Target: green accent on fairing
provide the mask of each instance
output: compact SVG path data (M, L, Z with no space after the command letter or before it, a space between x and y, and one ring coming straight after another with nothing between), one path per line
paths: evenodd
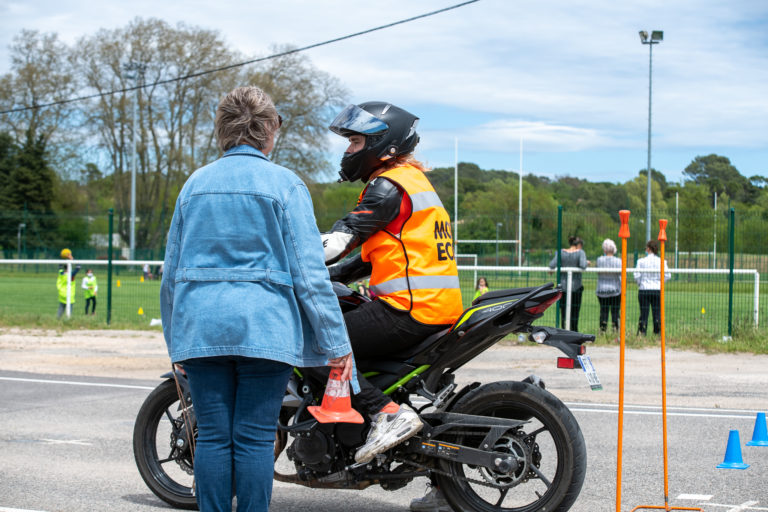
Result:
M363 375L365 378L369 378L380 374L380 372L372 371L371 372L367 372L363 373Z
M432 365L422 365L403 377L384 391L384 395L388 395L396 391L400 387L409 381L415 376L420 374L427 370Z
M303 376L299 369L296 367L294 367L293 370L296 375L300 378L303 378Z
M518 298L513 300L510 300L491 304L470 309L464 317L460 319L460 320L451 330L455 330L467 320L476 312L485 309L489 307L496 306L509 303L517 302Z

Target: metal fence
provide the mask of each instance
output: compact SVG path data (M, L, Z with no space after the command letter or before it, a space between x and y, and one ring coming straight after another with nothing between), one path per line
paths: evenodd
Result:
M768 312L768 286L761 286L759 272L749 269L735 269L731 286L729 271L717 269L669 269L673 278L666 283L666 332L671 335L684 335L688 333L708 334L719 337L729 335L729 324L735 329L765 329ZM109 279L109 262L102 260L75 260L70 262L73 268L81 267L73 282L75 302L71 310L73 316L85 316L82 283L86 268L93 269L99 288L94 326L106 326L108 321L122 327L148 328L160 320L159 294L160 280L157 271L162 263L158 260L138 261L112 261L112 277ZM17 318L33 324L35 319L42 317L56 318L58 295L55 285L61 260L0 260L0 317L7 319ZM468 307L474 296L477 279L484 276L492 290L534 286L555 281L555 273L547 267L531 267L459 265L459 274L464 306ZM578 325L581 332L597 333L599 329L599 305L595 293L598 268L587 268L582 275L583 293ZM637 291L632 275L634 268L627 269L627 332L636 331L639 314ZM553 326L559 323L557 306L552 306L536 324ZM565 277L581 270L576 268L562 268ZM569 299L567 285L563 301ZM146 275L143 270L145 264L150 267Z

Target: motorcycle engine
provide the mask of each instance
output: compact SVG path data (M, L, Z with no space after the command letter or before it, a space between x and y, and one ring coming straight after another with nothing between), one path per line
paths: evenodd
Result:
M324 474L329 472L332 468L333 463L336 458L336 447L333 439L329 434L324 432L320 429L314 429L310 432L299 435L287 449L288 458L296 464L297 468L301 465L314 472Z

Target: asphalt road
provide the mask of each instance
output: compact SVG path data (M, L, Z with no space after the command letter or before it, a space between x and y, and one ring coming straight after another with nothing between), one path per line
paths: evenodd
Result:
M131 443L133 423L141 403L158 380L0 370L0 512L35 511L157 511L169 508L147 489L134 466ZM670 357L668 428L669 462L669 496L672 506L699 507L708 512L768 510L768 447L749 447L744 444L751 439L757 412L768 410L768 388L765 383L767 358L744 355L739 357L690 354ZM615 348L593 350L593 359L606 389L591 392L581 372L555 370L553 350L543 354L509 347L491 351L460 372L460 381L519 379L534 371L546 380L548 389L565 400L579 421L587 443L589 461L585 486L572 512L616 511L618 367ZM652 372L638 373L638 368L658 366L658 354L628 353L628 363L623 438L622 511L641 505L664 505L662 425L658 379ZM310 506L314 512L383 511L407 510L410 498L423 495L426 481L422 478L393 493L374 487L361 491L315 490L276 482L271 511L307 510ZM740 431L742 458L750 466L747 470L716 469L723 460L730 428Z

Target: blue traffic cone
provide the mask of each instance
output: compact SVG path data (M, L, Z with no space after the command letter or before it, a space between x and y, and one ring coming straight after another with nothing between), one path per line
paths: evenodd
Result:
M749 465L744 463L742 459L739 434L738 430L730 430L724 461L716 466L718 468L745 469L749 467Z
M766 417L765 413L761 412L757 414L752 440L746 443L747 446L768 446L768 430L766 426Z

